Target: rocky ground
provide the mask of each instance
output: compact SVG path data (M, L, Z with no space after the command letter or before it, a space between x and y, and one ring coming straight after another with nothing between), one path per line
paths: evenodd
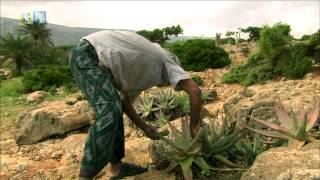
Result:
M12 128L1 129L0 144L1 151L0 154L0 179L55 179L77 179L85 139L88 126L93 121L92 113L86 108L85 101L77 95L73 95L61 101L43 103L34 108L52 116L51 111L62 112L62 110L47 107L59 107L64 109L64 113L69 113L69 117L59 113L54 117L59 117L57 121L60 127L69 128L68 119L78 113L87 119L76 123L77 128L83 127L66 135L61 135L48 139L45 133L49 132L47 129L40 132L44 134L34 134L35 139L22 141L21 145L17 145L16 141L17 137L17 131ZM267 103L257 103L275 101L275 96L278 95L285 101L286 105L294 105L303 101L308 109L312 104L314 95L320 97L320 78L319 69L307 75L305 79L301 80L287 80L283 79L278 81L270 82L264 85L255 85L245 89L236 84L222 84L219 82L220 78L228 69L225 68L221 69L210 69L204 72L195 73L189 72L203 77L205 83L203 88L217 91L218 96L218 100L204 106L208 111L212 113L216 112L218 108L228 107L231 109L249 109L261 114L265 112L269 112L271 105ZM126 117L125 120L126 155L125 161L151 167L148 173L126 179L156 180L175 179L175 175L155 169L149 151L149 146L152 141L145 137L141 131L135 129L130 126ZM243 62L246 56L239 52L242 47L224 47L229 51L234 51L232 58L234 62ZM315 178L320 178L320 172L316 171L317 167L313 164L311 170ZM37 114L32 111L31 117L37 120L36 122L42 122L41 115ZM98 179L107 179L108 173L105 169ZM252 171L248 171L243 179L247 179L252 175ZM320 164L320 157L315 155L314 160ZM35 130L35 127L31 126L28 132ZM47 140L41 141L44 136ZM312 150L311 153L320 152ZM57 132L51 129L50 132ZM290 152L294 157L294 152ZM300 156L308 156L304 154ZM70 130L68 129L64 133Z

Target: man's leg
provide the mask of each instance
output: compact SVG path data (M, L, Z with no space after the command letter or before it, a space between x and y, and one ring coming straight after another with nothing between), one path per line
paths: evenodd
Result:
M117 91L111 82L107 74L99 66L98 61L98 57L93 47L86 41L81 41L77 47L71 51L70 62L70 67L73 75L77 83L95 112L96 120L89 130L88 136L85 144L85 148L80 171L80 176L90 178L92 178L96 175L110 162L114 165L121 163L121 160L124 156L124 146L123 123L121 102Z

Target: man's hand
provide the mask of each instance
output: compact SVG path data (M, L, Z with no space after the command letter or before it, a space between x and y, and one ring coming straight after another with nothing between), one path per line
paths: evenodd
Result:
M131 120L142 130L143 130L146 135L147 136L153 140L158 140L160 139L160 135L155 128L147 124L142 120L141 119L138 115L135 110L132 106L131 102L127 99L124 99L122 102L123 109L124 111Z
M158 140L160 139L160 135L157 131L156 128L153 127L149 125L148 125L143 128L141 128L144 132L146 136L153 140Z

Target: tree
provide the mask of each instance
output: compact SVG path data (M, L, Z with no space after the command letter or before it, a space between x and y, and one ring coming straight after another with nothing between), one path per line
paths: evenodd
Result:
M176 26L167 27L160 29L155 29L151 31L146 30L142 30L135 32L138 34L146 38L152 42L158 43L161 44L165 43L168 39L169 41L169 35L173 35L178 36L178 35L183 33L183 30L180 25L178 25Z
M31 51L33 47L33 41L29 37L15 36L11 34L7 34L6 36L2 37L0 37L0 56L4 56L4 57L0 63L1 64L9 58L11 58L15 64L16 66L16 75L21 75L22 73L22 67L26 64Z
M45 23L42 23L38 21L32 21L32 22L22 19L20 28L18 29L18 33L20 33L22 35L27 35L31 37L35 41L36 45L41 47L41 48L49 46L53 46L53 43L51 38L52 34L50 29L47 28Z
M228 40L229 45L230 44L233 44L233 41L235 44L235 39L231 37L235 34L235 32L229 31L226 32L226 36Z
M260 27L256 27L250 26L244 29L241 29L241 31L245 33L249 33L249 41L257 41L260 37L260 32L262 28Z

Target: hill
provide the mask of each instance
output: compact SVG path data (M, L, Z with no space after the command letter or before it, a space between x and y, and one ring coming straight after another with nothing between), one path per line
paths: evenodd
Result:
M52 31L53 36L52 38L55 45L71 45L75 44L83 37L91 33L96 32L102 30L106 30L104 29L92 28L76 27L72 27L54 24L49 23L48 26ZM4 17L0 17L0 35L3 35L7 33L15 33L18 28L20 22L16 19L8 18ZM171 36L169 42L175 42L175 41L191 39L196 38L200 38L198 37L194 36L177 36L179 37ZM203 39L205 37L199 37ZM133 31L135 30L131 30L129 31Z

